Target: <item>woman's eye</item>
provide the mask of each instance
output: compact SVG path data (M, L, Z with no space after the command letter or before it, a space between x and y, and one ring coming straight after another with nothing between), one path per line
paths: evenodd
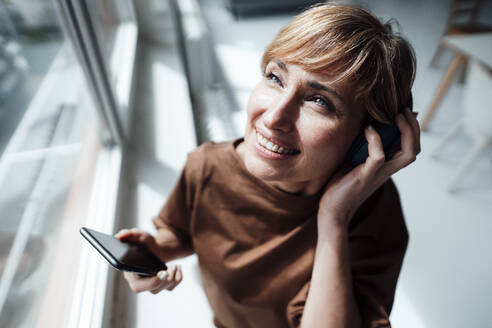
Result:
M314 96L307 100L311 101L318 106L322 107L324 111L325 110L326 110L330 112L336 112L336 108L335 107L331 102L331 101L325 99L325 98L318 96Z
M273 73L268 73L267 76L268 79L276 83L281 85L282 84L280 79Z
M312 100L315 104L328 108L331 108L331 104L324 100L323 98L319 97L313 97Z

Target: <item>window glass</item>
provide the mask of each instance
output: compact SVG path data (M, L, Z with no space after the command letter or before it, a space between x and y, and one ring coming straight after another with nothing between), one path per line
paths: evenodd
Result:
M137 39L137 27L132 4L130 0L110 0L106 1L94 0L85 0L89 12L90 18L95 34L96 40L100 48L104 65L110 78L111 89L114 94L119 119L126 135L128 137L129 120L130 112L129 114L130 91Z
M78 230L85 220L95 164L95 155L100 147L92 101L80 66L70 43L60 27L55 0L34 1L30 0L0 0L0 187L2 191L0 195L0 327L44 327L48 322L50 327L62 326L63 313L69 312L73 281L77 268L80 245Z

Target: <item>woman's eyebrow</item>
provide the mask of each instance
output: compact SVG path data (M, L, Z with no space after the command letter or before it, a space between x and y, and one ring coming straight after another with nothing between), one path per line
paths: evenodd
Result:
M308 82L308 85L312 88L323 91L326 91L332 94L338 98L342 103L345 103L345 101L343 97L333 89L320 83L316 81L313 80Z
M273 62L277 64L280 68L286 72L288 72L288 70L285 64L281 61L277 59L272 59Z
M332 94L336 97L343 103L345 104L345 101L343 97L333 89L318 82L314 80L308 82L308 85L312 88L323 91L326 91ZM272 63L273 62L279 66L283 71L288 72L288 69L285 64L281 61L277 59L272 59Z

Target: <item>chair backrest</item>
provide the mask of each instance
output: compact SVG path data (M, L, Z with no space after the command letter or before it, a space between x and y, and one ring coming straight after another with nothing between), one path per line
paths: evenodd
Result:
M446 31L447 31L454 26L459 25L469 24L475 22L478 18L481 8L483 4L483 0L452 0L450 10L446 27Z
M475 60L470 60L467 81L465 86L463 102L464 110L464 123L471 133L480 135L492 139L492 71L477 61Z

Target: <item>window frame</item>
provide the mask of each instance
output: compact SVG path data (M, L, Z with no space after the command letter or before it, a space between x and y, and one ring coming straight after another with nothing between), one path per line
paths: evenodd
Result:
M130 122L121 117L122 112L118 106L124 106L123 111L127 118L131 117L134 87L132 82L136 64L138 31L132 0L127 0L134 27L125 29L125 36L120 36L117 50L120 56L113 56L112 60L121 62L117 86L111 85L111 76L104 62L101 49L98 45L86 0L52 0L67 42L71 42L79 64L82 69L88 91L95 107L97 127L85 146L85 156L79 157L86 161L89 157L96 162L90 164L94 173L89 178L94 180L84 184L90 184L87 219L76 221L100 231L112 233L115 226L117 205L122 163L128 137ZM73 291L65 291L71 294L70 304L58 304L66 298L59 298L56 305L61 305L65 308L43 304L40 309L49 312L38 315L36 326L41 327L45 324L74 327L101 326L108 319L105 310L111 297L111 278L108 265L93 254L89 246L82 242L82 238L65 229L61 233L67 232L74 241L69 245L78 249L77 267L66 272L73 273L74 277L68 277L74 284ZM24 250L32 219L21 221L14 243L10 251L7 265L12 264L9 274L0 276L0 284L3 296L0 302L0 313L12 286L12 280L18 266L18 255ZM35 150L36 156L55 151L67 151L80 150L81 144ZM13 149L27 133L27 128L11 138L4 155L9 153L8 149ZM76 211L68 209L62 216L62 221L69 220L71 215L76 215ZM56 300L57 290L48 291L49 296L44 296L43 300ZM63 274L64 263L59 263L51 270ZM57 285L50 273L49 284ZM20 123L24 125L30 119L25 116ZM57 317L57 323L49 322L50 317ZM84 102L83 108L90 111L89 105ZM0 177L8 171L0 169ZM73 81L78 85L85 81ZM68 314L62 311L68 307ZM40 87L46 90L47 84ZM0 163L5 164L4 157Z

